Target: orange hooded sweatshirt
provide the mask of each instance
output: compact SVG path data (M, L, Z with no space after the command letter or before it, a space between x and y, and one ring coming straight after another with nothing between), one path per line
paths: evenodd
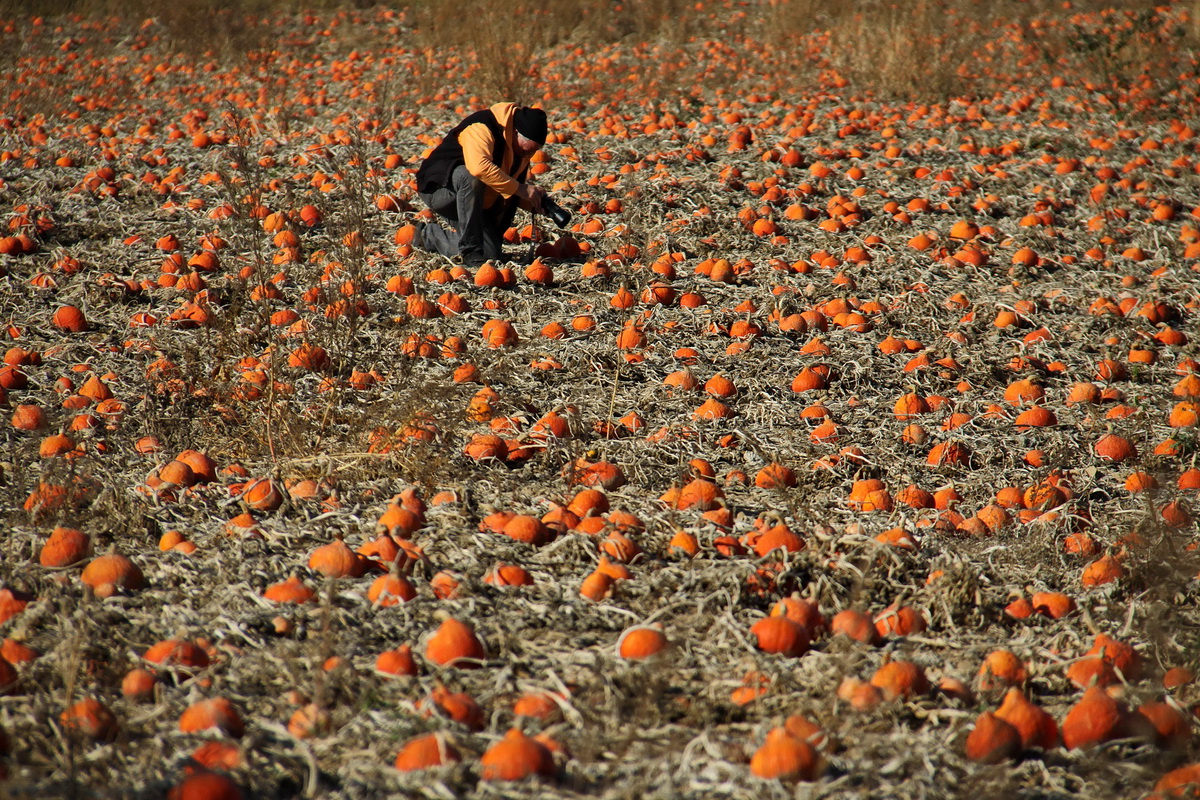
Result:
M441 182L445 182L457 163L463 163L471 174L478 178L486 185L484 206L491 208L500 198L509 199L515 195L529 165L529 158L516 155L516 132L514 122L515 103L505 102L492 105L486 112L475 112L448 133L441 144L430 154L417 176L419 191L428 191L422 180L427 176L441 175ZM502 138L498 141L496 135L502 131Z

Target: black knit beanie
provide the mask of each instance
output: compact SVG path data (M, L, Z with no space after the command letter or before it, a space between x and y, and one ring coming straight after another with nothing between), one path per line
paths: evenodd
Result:
M547 115L542 109L521 107L514 112L514 124L517 132L541 145L545 142L547 134Z

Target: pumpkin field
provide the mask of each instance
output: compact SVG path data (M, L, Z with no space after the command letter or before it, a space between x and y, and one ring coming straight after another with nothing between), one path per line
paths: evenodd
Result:
M847 3L710 0L548 4L467 0L369 7L253 3L220 12L197 0L119 7L96 0L42 13L0 5L0 338L0 796L7 798L976 798L1200 798L1200 2L985 3L980 0ZM546 108L551 128L531 178L574 215L568 230L522 212L506 235L510 261L472 269L416 247L417 223L434 219L416 195L414 175L424 156L467 113L507 99Z

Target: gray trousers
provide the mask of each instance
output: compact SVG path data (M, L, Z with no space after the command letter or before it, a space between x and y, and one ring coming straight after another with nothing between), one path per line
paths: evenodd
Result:
M422 234L425 248L446 256L461 255L465 258L504 261L503 234L511 226L518 204L515 197L497 202L490 208L483 207L485 184L469 172L465 165L460 165L451 173L451 186L443 186L433 192L418 194L428 207L451 223L453 229L448 231L436 222L426 226Z

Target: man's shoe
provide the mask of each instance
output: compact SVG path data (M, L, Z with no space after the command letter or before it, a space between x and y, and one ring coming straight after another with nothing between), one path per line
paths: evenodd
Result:
M413 245L422 250L428 250L424 236L428 223L422 221L418 221L415 226L415 232L413 238Z
M463 254L461 257L465 267L476 269L487 263L487 259L478 254Z

